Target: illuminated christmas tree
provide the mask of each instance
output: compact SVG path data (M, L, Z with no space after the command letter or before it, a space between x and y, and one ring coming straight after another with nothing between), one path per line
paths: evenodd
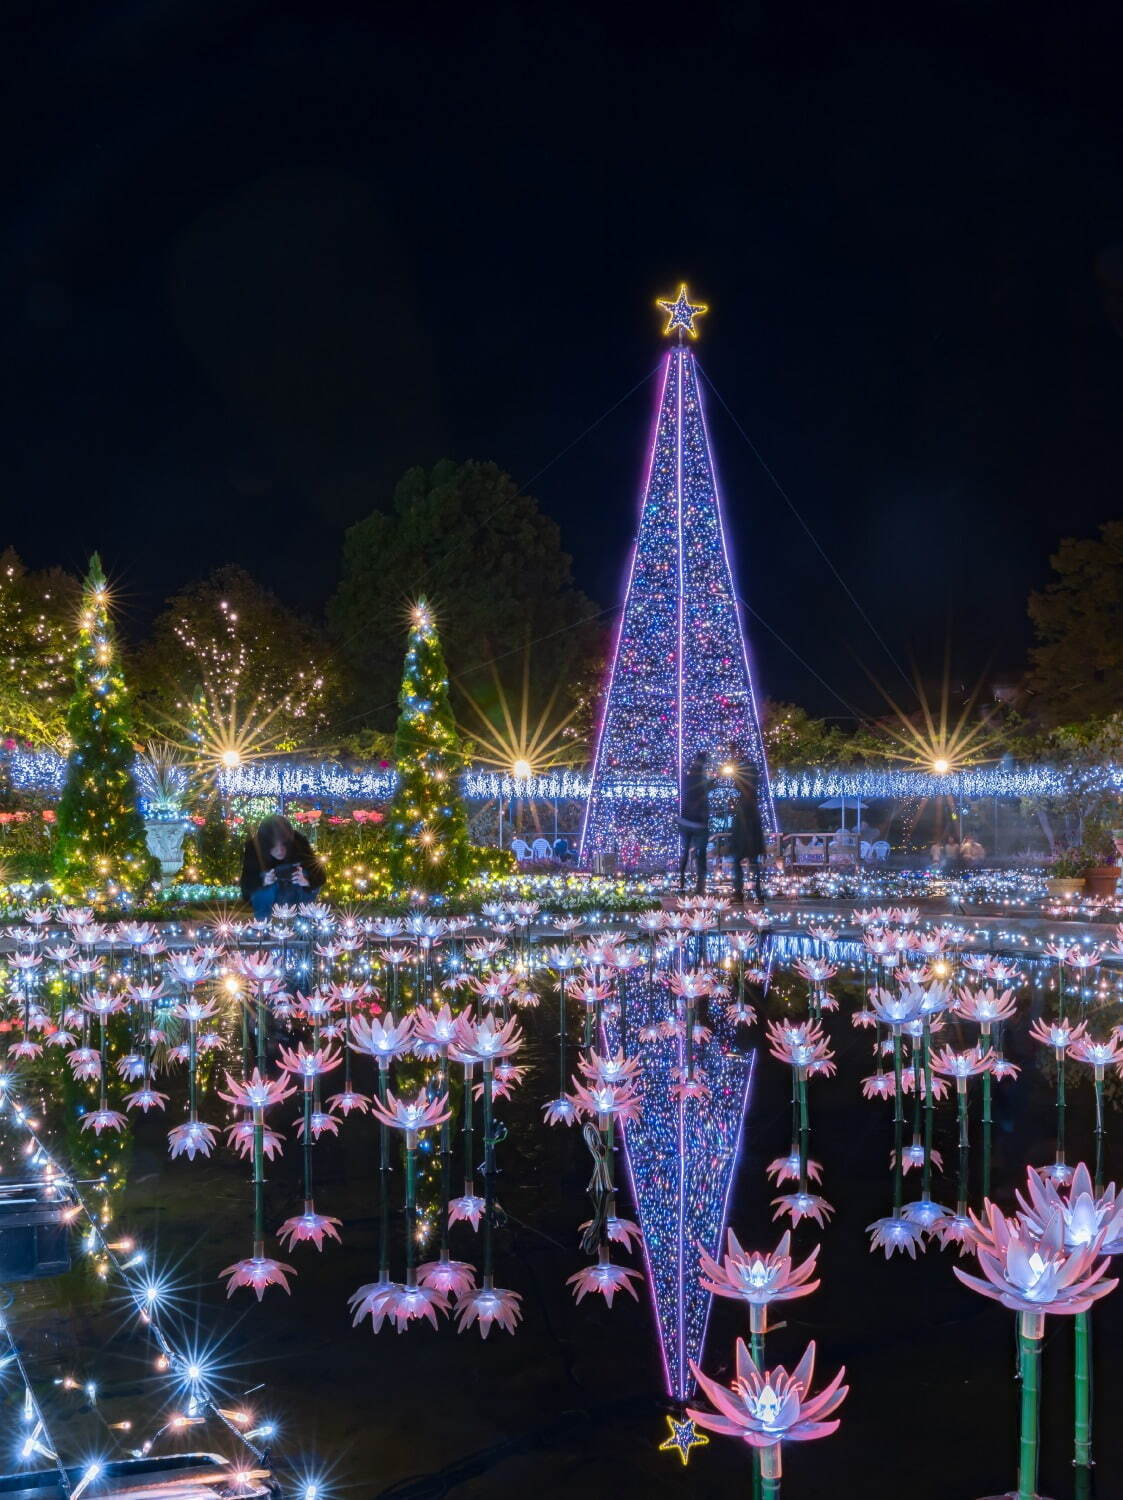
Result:
M471 860L466 814L457 787L464 760L449 699L447 669L432 612L423 599L414 607L399 700L401 710L395 737L395 757L399 781L389 817L389 872L396 888L444 893L457 888L469 872Z
M152 877L154 862L146 850L144 826L138 812L133 767L136 752L131 729L128 695L109 614L109 594L99 557L94 554L83 586L75 667L75 689L67 717L67 731L71 746L57 819L56 867L64 889L80 898L115 897L123 891L135 893Z
M667 864L678 848L677 814L683 770L697 750L708 751L713 769L735 749L760 772L760 810L766 834L776 827L739 603L733 580L694 353L684 336L695 337L694 320L707 309L689 302L685 285L674 302L659 302L669 315L665 332L678 334L664 358L641 515L599 733L582 842L582 860L615 851L624 864Z

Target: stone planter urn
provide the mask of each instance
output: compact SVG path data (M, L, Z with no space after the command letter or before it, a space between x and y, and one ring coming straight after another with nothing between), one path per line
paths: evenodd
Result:
M183 846L186 835L192 826L190 819L179 817L145 819L146 841L149 852L159 861L163 884L168 885L184 864Z

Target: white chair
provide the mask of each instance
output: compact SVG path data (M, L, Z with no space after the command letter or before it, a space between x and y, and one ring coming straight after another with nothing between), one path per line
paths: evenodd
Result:
M879 861L883 861L887 859L889 853L890 847L887 841L883 840L878 840L871 846L871 850L873 858Z
M511 840L510 847L517 860L522 861L527 859L530 853L530 848L524 839L518 837Z
M538 837L533 842L531 853L534 860L549 860L552 856L551 846L545 837Z
M872 845L867 841L863 839L860 843L860 856L863 861L867 861L871 859L872 855Z

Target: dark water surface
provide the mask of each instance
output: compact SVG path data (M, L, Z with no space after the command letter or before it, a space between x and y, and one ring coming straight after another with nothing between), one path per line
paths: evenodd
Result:
M351 1327L346 1298L376 1274L377 1128L358 1116L317 1147L317 1208L343 1219L343 1244L280 1255L299 1270L290 1297L271 1289L260 1306L243 1290L227 1302L218 1271L250 1252L250 1167L223 1149L210 1161L168 1161L165 1131L179 1116L176 1096L166 1117L140 1118L120 1219L183 1283L184 1312L220 1347L233 1395L265 1382L246 1402L280 1420L286 1452L316 1454L334 1494L367 1500L457 1500L530 1491L537 1499L749 1495L749 1450L716 1436L683 1470L676 1455L657 1450L665 1431L661 1366L649 1298L574 1303L564 1279L583 1264L575 1226L586 1217L589 1158L578 1131L541 1126L541 1104L556 1093L555 1010L549 1002L526 1014L528 1078L511 1102L497 1106L511 1133L500 1148L500 1196L509 1220L498 1236L496 1283L522 1292L524 1319L516 1335L413 1324L404 1334ZM851 1030L847 1002L829 1021L840 1075L811 1083L812 1155L823 1164L822 1192L838 1210L827 1230L803 1223L793 1236L800 1257L821 1240L821 1290L776 1314L787 1326L768 1337L769 1363L793 1363L811 1336L819 1347L819 1385L845 1362L851 1389L838 1435L784 1448L785 1497L861 1496L863 1500L970 1500L1011 1490L1017 1473L1013 1314L961 1287L952 1275L953 1255L933 1247L917 1261L869 1254L865 1225L890 1211L891 1103L861 1101L858 1080L870 1070L870 1033ZM96 1299L81 1276L17 1290L9 1314L59 1422L72 1441L101 1450L140 1437L137 1413L158 1410L149 1351L111 1295ZM771 1248L784 1227L772 1224L764 1167L789 1144L789 1069L767 1055L759 1025L748 1036L759 1050L730 1221L746 1247ZM1019 1081L996 1086L995 1185L1004 1204L1025 1163L1052 1159L1052 1093L1036 1071L1022 1020L1008 1039L1008 1052L1028 1066ZM1117 1292L1095 1308L1097 1497L1123 1497L1123 1426L1114 1417L1120 1389L1116 1351L1123 1347L1123 1294ZM1049 1319L1044 1358L1042 1493L1063 1500L1074 1493L1071 1460L1071 1326L1066 1318ZM290 1136L285 1159L269 1167L268 1222L273 1227L300 1209L300 1153ZM719 1300L711 1320L704 1367L728 1381L733 1340L748 1329L741 1307ZM1092 1094L1087 1070L1070 1066L1069 1161L1092 1150ZM954 1095L937 1110L937 1142L949 1174L956 1168ZM70 1371L102 1382L96 1411L50 1383ZM458 1226L452 1254L476 1261L474 1236ZM1123 1151L1109 1142L1108 1176L1123 1177ZM933 1196L952 1203L954 1178L936 1176ZM400 1244L401 1173L392 1186ZM138 1423L130 1435L103 1426L131 1418ZM919 1197L919 1173L906 1180L906 1197ZM1123 1137L1123 1121L1110 1110L1108 1129ZM356 1084L369 1089L365 1063L358 1063ZM213 1094L202 1113L220 1118ZM619 1212L635 1217L625 1194Z

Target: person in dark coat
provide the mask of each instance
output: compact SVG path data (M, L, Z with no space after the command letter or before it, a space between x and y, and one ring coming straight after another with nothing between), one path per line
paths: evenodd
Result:
M766 849L759 799L760 785L756 767L742 758L738 758L734 774L737 797L733 808L729 850L733 861L734 900L742 903L744 899L743 878L743 861L749 861L757 902L763 902L760 859Z
M679 892L684 892L687 867L693 850L695 854L697 871L695 895L704 895L707 871L707 849L709 834L709 794L714 783L706 774L707 756L705 751L699 750L692 758L684 778L681 794L679 825L681 836L681 853L679 877Z
M266 920L274 905L299 905L314 901L326 878L326 872L306 838L295 830L287 818L275 815L263 820L256 833L245 845L241 878L241 890L244 899L251 902L256 920Z

